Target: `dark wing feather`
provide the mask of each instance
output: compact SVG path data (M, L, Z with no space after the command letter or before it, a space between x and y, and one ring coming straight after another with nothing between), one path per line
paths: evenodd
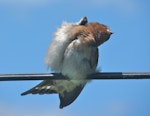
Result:
M92 68L96 68L97 66L99 53L98 55L98 48L95 48L97 49L93 51L90 59L91 59L91 64Z

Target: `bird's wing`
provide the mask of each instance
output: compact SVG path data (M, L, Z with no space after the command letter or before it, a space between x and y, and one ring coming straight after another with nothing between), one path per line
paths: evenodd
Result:
M62 69L62 74L66 76L67 76L72 79L73 78L75 78L76 79L81 77L82 78L83 76L87 76L88 74L95 73L96 68L98 60L98 48L95 46L91 46L85 43L85 40L84 43L83 43L77 39L70 43L65 52L64 57Z
M65 91L62 96L62 94L59 94L60 102L60 108L62 108L69 105L70 104L77 98L83 89L86 84L87 80L85 80L87 75L95 72L97 64L98 58L98 51L97 47L90 46L84 45L85 44L79 42L78 40L74 40L74 41L70 43L66 50L64 55L64 59L62 71L62 74L70 78L71 79L84 79L82 80L75 80L76 87L70 91ZM73 80L72 81L73 83ZM68 87L69 89L69 86Z

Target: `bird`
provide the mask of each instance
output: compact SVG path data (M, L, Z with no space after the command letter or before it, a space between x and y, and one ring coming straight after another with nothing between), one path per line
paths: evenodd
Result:
M88 75L95 73L96 73L96 68L98 63L98 59L99 55L98 48L102 44L109 39L112 33L109 28L109 27L103 24L101 24L97 22L88 22L87 17L83 17L77 22L73 23L63 22L62 24L57 30L54 35L54 37L49 46L45 57L45 62L46 66L56 73L58 73L67 78L66 80L45 80L41 82L41 83L30 89L26 91L21 94L23 96L29 94L57 94L59 95L60 103L59 108L61 109L73 103L79 95L85 86L89 81L87 79Z

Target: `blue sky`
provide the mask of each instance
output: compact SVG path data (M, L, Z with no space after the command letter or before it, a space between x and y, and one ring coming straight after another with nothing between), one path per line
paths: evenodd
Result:
M63 21L74 22L78 21L83 16L87 16L90 23L95 21L109 26L112 32L114 32L109 41L99 47L100 54L98 67L100 67L102 72L150 72L150 56L149 52L150 48L150 15L149 10L150 4L150 0L84 0L80 1L76 0L72 1L68 0L64 2L60 0L16 0L0 0L0 54L1 52L0 61L0 74L17 73L45 73L49 72L44 65L44 57L48 46L53 36L53 34ZM150 80L94 80L88 84L75 102L62 110L58 109L59 103L58 95L30 95L23 97L20 96L21 93L40 82L41 81L28 81L6 82L0 82L0 115L5 116L13 116L11 115L20 116L48 116L52 115L59 116L79 116L84 115L89 116L93 115L104 116L150 116Z

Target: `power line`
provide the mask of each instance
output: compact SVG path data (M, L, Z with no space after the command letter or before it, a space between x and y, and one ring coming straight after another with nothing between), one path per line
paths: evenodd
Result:
M0 81L16 81L31 80L57 80L62 79L60 80L68 79L60 74L56 73L35 73L33 74L0 74ZM150 79L150 72L104 72L102 73L98 73L92 74L87 77L87 79L92 79L103 80L107 80L122 79Z

